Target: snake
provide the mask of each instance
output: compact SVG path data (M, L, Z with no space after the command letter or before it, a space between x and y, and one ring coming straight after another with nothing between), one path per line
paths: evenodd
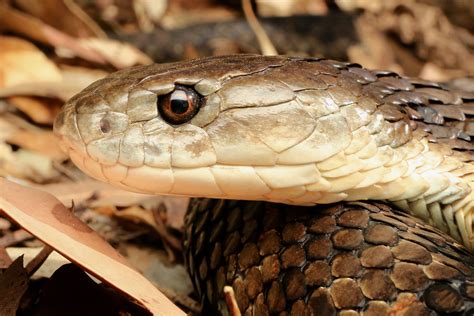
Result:
M367 70L358 64L310 57L231 55L135 67L118 71L90 85L67 102L55 120L54 129L61 147L81 170L94 178L131 191L149 194L193 197L185 221L185 257L192 280L208 314L230 314L232 307L223 289L228 284L233 290L238 308L243 315L336 315L429 315L433 313L474 313L473 213L474 209L474 147L471 140L473 135L474 93L421 79L404 77L390 71Z

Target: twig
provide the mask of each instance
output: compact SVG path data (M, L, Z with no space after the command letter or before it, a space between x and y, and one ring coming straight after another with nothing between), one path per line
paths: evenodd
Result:
M247 21L252 30L255 34L259 43L260 48L263 55L278 55L278 53L265 31L259 22L253 11L250 0L242 0L242 8L244 12Z
M234 316L241 316L241 313L235 298L235 294L233 288L230 286L224 286L224 296L229 309L231 315Z
M53 250L49 245L45 245L39 253L26 265L25 269L28 275L31 276L37 271L46 260Z

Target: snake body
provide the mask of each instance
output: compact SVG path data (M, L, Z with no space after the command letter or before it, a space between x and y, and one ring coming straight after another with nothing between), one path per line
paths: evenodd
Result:
M447 233L470 249L474 248L472 225L474 202L474 173L471 116L474 112L474 93L450 90L439 84L416 79L403 78L392 72L366 70L359 65L319 59L276 56L238 55L206 58L185 62L137 67L117 72L93 84L74 97L64 106L55 123L55 132L74 163L92 177L138 192L224 199L264 201L306 206L335 203L342 201L381 200L411 214ZM182 94L191 91L200 107L186 122L165 121L161 106L177 90ZM306 212L317 212L318 207L306 208Z

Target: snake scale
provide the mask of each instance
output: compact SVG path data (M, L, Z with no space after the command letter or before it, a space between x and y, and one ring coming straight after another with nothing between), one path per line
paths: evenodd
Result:
M474 314L474 260L469 251L474 248L472 227L474 203L473 123L474 93L450 89L442 84L400 76L390 71L370 71L359 65L322 59L278 56L236 55L206 58L176 63L141 66L117 72L91 85L68 101L56 120L54 128L62 147L80 169L95 178L136 192L210 198L193 200L186 216L185 238L186 258L191 276L207 313L229 313L223 294L224 284L233 286L239 310L245 315L429 315L435 313Z

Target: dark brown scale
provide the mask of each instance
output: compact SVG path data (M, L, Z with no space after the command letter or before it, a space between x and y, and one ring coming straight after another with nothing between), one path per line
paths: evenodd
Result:
M454 150L470 151L474 150L470 137L474 135L474 125L473 121L474 109L472 101L472 92L452 88L449 84L441 84L415 78L402 78L391 71L372 71L353 65L342 66L341 63L335 63L334 67L341 70L341 74L361 84L363 94L373 98L380 104L376 109L381 112L386 120L392 122L409 122L411 128L425 131L429 140L433 142L448 143ZM398 138L403 138L405 131L401 130L396 132ZM327 66L331 61L325 61ZM402 145L398 143L394 145Z
M193 201L186 216L185 255L189 271L197 291L202 297L203 315L228 314L223 294L224 285L232 285L239 308L243 315L338 315L385 315L397 312L401 315L472 315L474 311L474 259L464 248L442 232L382 203L342 203L309 207L299 207L261 202L237 201L224 201L204 199ZM247 225L253 226L253 234L245 233ZM216 232L215 227L226 227ZM214 216L205 216L206 212ZM241 236L247 236L244 242ZM212 235L214 242L209 242Z

